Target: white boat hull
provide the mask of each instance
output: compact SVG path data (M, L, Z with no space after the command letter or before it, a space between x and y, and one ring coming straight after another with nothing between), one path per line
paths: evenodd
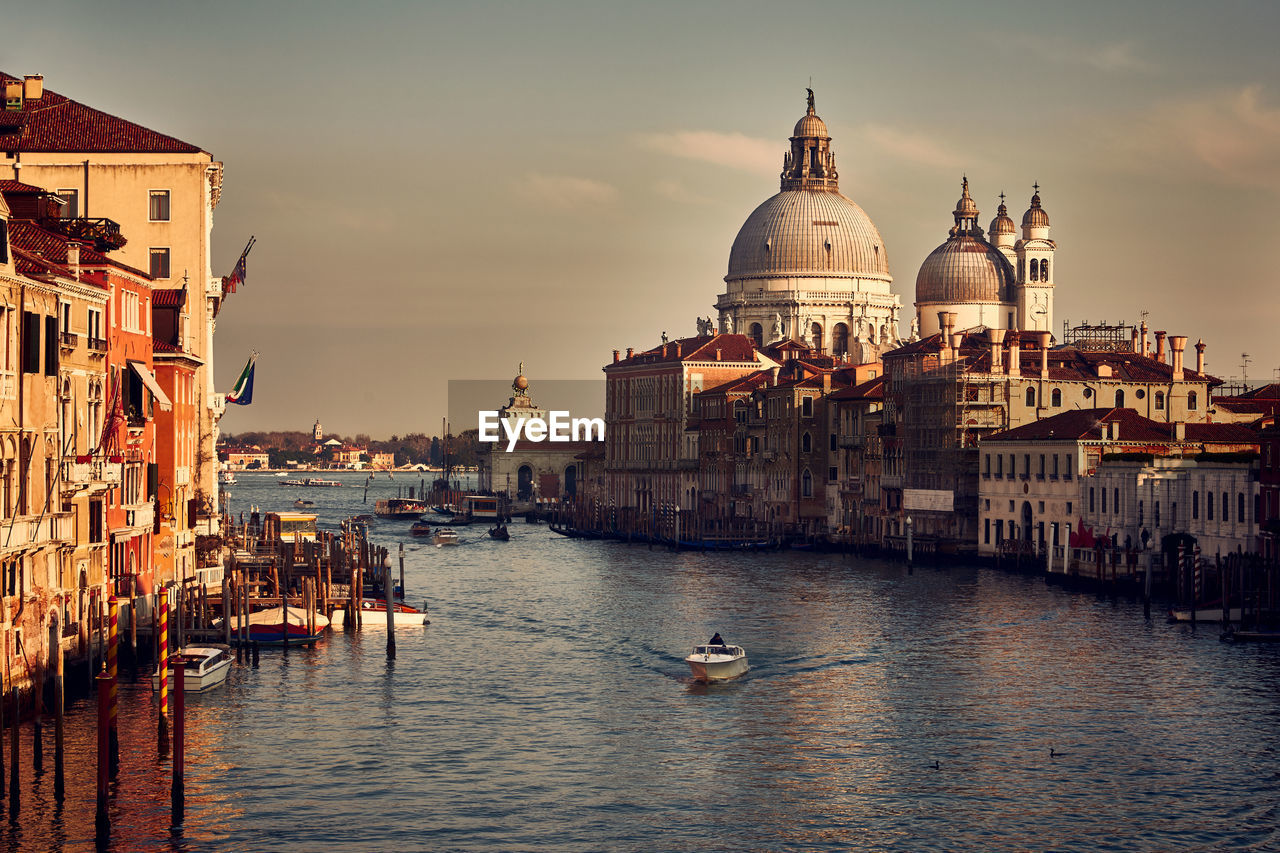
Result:
M394 618L395 627L420 627L430 623L427 614L420 612L406 612L396 611ZM386 628L386 611L364 609L362 613L362 626L366 629L373 629ZM341 630L345 624L345 609L334 610L329 624L336 630Z
M185 667L183 680L185 693L200 693L210 690L226 681L233 659L227 655L220 659L205 665L201 672ZM174 669L171 665L168 670L168 689L172 690L176 688L176 680ZM151 677L153 690L158 691L160 686L159 672L155 672Z
M1223 618L1222 608L1195 609L1195 618L1197 622L1221 622ZM1170 610L1168 616L1169 622L1191 622L1191 610ZM1239 622L1243 614L1239 607L1228 609L1228 621Z
M695 654L684 659L690 667L694 680L708 682L728 680L740 676L748 671L749 665L746 656L705 655Z

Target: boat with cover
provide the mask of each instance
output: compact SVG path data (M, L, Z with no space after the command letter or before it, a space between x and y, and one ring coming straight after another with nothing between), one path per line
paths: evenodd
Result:
M168 670L168 685L171 690L176 686L174 667L183 668L184 693L198 693L207 691L225 682L233 660L228 646L220 644L187 646L170 656ZM159 690L160 677L158 669L151 677L153 690Z
M266 645L284 645L286 630L288 644L314 644L329 625L329 619L322 613L315 613L315 633L309 632L307 613L302 607L290 606L286 608L276 607L250 613L247 619L248 641ZM234 616L231 620L233 638L239 638L242 616Z
M460 544L459 537L455 531L447 527L437 528L434 538L434 544L438 547L449 545L456 545Z
M689 665L695 680L705 682L728 680L739 676L748 671L749 667L745 651L741 646L726 645L718 631L706 645L695 646L692 654L684 659Z
M361 624L366 628L379 628L386 626L386 609L385 600L380 598L363 598L361 604L362 615ZM425 608L420 610L405 604L401 601L395 601L394 612L394 622L396 626L418 626L430 624ZM345 622L345 614L343 610L335 610L331 624L335 629L343 629Z

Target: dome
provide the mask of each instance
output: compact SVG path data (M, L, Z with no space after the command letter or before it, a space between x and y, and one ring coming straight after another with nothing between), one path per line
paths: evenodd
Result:
M838 192L826 190L784 190L768 199L754 210L742 226L732 245L726 279L753 277L802 275L860 277L891 281L886 251L880 234L866 213L854 202Z
M1041 206L1041 200L1037 190L1031 200L1030 206L1023 216L1022 223L1023 227L1049 227L1050 224L1048 216Z
M916 283L916 304L982 302L995 303L1012 302L1015 280L1013 268L1001 252L985 240L970 236L955 236L932 251L920 268Z
M954 215L958 220L962 218L976 218L979 214L979 210L976 204L970 195L967 180L965 176L962 183L962 196L957 202Z
M1007 205L1002 201L998 208L997 216L992 221L988 230L989 234L993 236L1003 234L1016 234L1016 227L1014 221L1008 216Z
M810 113L802 117L794 127L793 138L829 138L828 128L823 120L815 114Z

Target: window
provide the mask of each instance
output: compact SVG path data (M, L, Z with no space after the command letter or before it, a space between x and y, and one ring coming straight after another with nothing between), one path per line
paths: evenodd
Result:
M1058 454L1053 454L1052 459L1053 459L1052 468L1052 475L1055 479L1059 477L1059 458Z
M23 312L22 341L22 369L24 373L40 373L40 330L41 326L40 316L31 312Z
M78 190L74 189L58 189L55 194L64 201L62 212L62 217L72 219L79 218L80 214L78 202L79 196Z
M1034 388L1029 387L1026 391L1026 406L1029 408L1034 408L1036 404L1036 396Z
M1187 409L1193 411L1197 409L1197 397L1196 392L1193 391L1188 393L1187 402Z
M1044 479L1046 472L1046 458L1045 454L1039 454L1039 470L1038 479ZM1056 456L1055 461L1056 463Z
M1199 520L1199 512L1200 496L1198 490L1193 490L1192 495L1192 520Z
M7 223L8 220L0 219L0 263L8 263Z
M1040 281L1047 282L1049 281L1049 265L1050 263L1048 259L1044 259L1041 263L1041 274Z
M1051 393L1051 407L1061 407L1062 403L1061 389L1054 388Z
M836 467L829 467L828 476L828 482L834 482L839 479L838 475L838 471Z
M812 497L813 492L812 485L812 477L809 471L805 470L802 476L802 497L808 498Z
M1030 265L1030 281L1037 281L1039 277L1039 259L1032 259Z
M1073 502L1068 501L1066 504L1066 514L1069 516L1073 513Z
M1164 410L1165 398L1164 392L1160 391L1156 391L1154 397L1154 409L1160 411Z
M996 454L995 458L996 460L996 474L997 478L1003 477L1003 454Z
M1031 454L1024 454L1024 460L1023 479L1029 479L1031 475Z
M990 544L991 524L991 519L987 517L984 521L984 544Z
M991 455L988 453L983 455L984 463L984 472L983 470L984 477L989 477L991 473Z
M801 452L806 453L811 452L812 447L812 443L810 434L806 432L801 436Z
M1229 511L1229 496L1227 492L1222 492L1222 512L1221 519L1224 523L1230 520Z
M1243 523L1245 520L1245 497L1243 493L1238 493L1237 508L1237 522Z
M1210 521L1214 520L1214 501L1212 492L1206 492L1205 500L1206 516L1206 520Z
M1155 501L1154 506L1154 523L1157 528L1160 526L1161 507L1159 501Z
M150 221L159 221L166 222L170 220L170 190L150 190L149 217Z
M1101 513L1106 515L1107 511L1107 492L1104 487L1101 491Z
M170 279L170 248L150 248L150 274L153 279Z
M95 343L103 341L102 324L102 313L100 308L88 308L87 321L87 334L91 346Z
M1090 487L1089 492L1089 512L1093 513L1095 509L1095 491L1094 487Z
M813 397L802 397L801 404L801 411L802 417L812 417L812 403Z
M829 451L837 451L837 438L834 432L829 435Z
M1123 408L1125 404L1125 395L1123 389L1118 389L1115 393L1115 408Z
M44 372L46 376L57 377L59 364L59 351L58 320L57 316L45 316L44 320L45 332L45 359Z

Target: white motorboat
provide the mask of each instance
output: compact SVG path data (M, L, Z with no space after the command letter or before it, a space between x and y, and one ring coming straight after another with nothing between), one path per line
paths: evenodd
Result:
M174 666L181 666L184 672L184 692L191 693L204 692L223 683L226 679L233 660L229 647L219 644L198 646L187 646L170 657L168 676L168 688L173 689L176 685ZM152 675L153 690L158 690L160 685L159 671Z
M386 628L386 614L385 603L383 599L366 598L362 600L362 623L365 628ZM394 620L395 626L422 626L430 623L427 611L417 609L398 601L395 603ZM334 611L330 623L335 630L343 629L345 622L345 610L339 609Z
M1194 611L1195 619L1200 622L1221 622L1223 618L1223 609L1219 606L1205 606ZM1191 622L1193 610L1187 609L1177 610L1171 608L1168 612L1168 621L1172 623L1179 622ZM1232 607L1227 610L1227 621L1240 622L1242 615L1242 610L1238 607Z
M234 472L230 470L223 470L219 476L220 483L226 485L233 485L237 483L237 480Z
M461 543L456 532L449 528L445 527L437 529L434 538L434 544L438 547L449 545L457 545Z
M689 665L695 680L705 682L728 680L748 672L749 666L745 650L741 647L726 644L717 632L706 645L695 646L692 654L684 659Z

